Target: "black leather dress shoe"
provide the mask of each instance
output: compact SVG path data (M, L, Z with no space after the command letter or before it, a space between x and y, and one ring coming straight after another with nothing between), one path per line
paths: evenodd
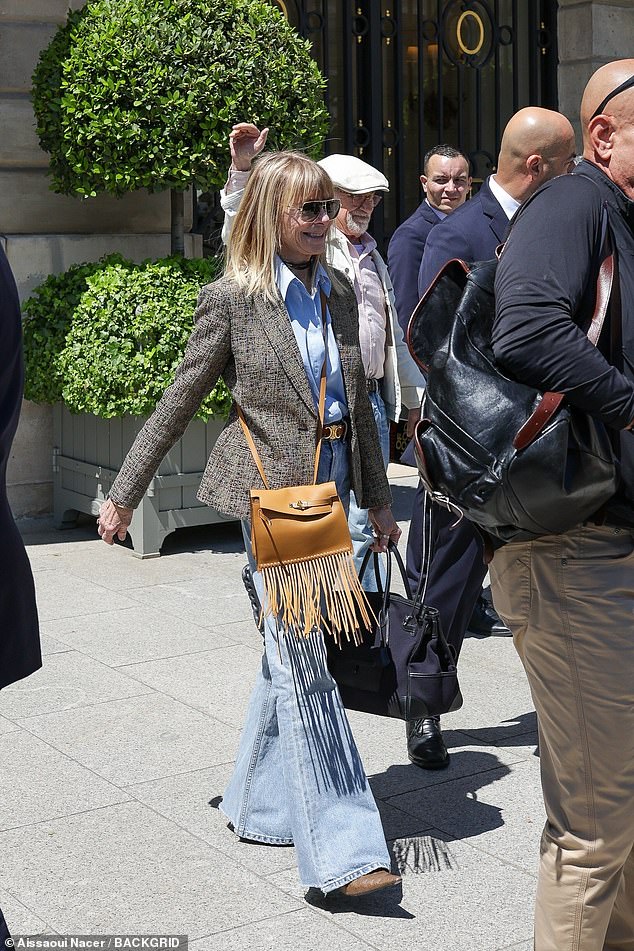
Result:
M468 632L482 636L498 636L511 637L512 633L499 616L495 610L492 603L485 598L481 596L478 600L471 616L468 626Z
M407 721L407 739L408 755L411 762L424 769L442 769L449 765L449 755L440 729L439 716L417 720Z

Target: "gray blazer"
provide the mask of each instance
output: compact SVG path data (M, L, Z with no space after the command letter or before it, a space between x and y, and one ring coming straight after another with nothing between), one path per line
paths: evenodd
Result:
M250 297L231 280L224 278L204 287L199 296L194 328L174 381L162 397L128 453L108 495L118 504L132 508L138 505L165 454L181 436L203 400L222 375L234 399L240 405L259 452L271 488L312 482L317 412L287 311L281 299L273 304L260 295ZM357 304L353 293L341 275L341 290L333 287L328 306L339 351L351 423L350 454L350 480L360 506L367 508L392 502L379 445L377 430L367 392L359 348ZM233 407L226 425L211 452L197 495L199 500L233 517L246 518L249 514L249 489L262 484Z

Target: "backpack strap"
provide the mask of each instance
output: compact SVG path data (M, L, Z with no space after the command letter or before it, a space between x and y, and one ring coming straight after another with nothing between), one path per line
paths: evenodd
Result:
M603 204L602 219L601 249L608 252L602 259L596 284L595 308L587 332L587 336L592 345L597 346L604 323L613 287L615 268L615 260L609 225L606 203ZM518 431L513 441L514 448L518 450L525 449L532 442L554 415L564 399L564 393L546 392L529 418Z

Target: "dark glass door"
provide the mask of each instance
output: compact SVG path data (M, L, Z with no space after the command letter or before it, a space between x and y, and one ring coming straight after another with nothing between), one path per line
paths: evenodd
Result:
M460 148L470 157L476 187L494 168L502 130L513 113L527 104L557 108L556 0L378 0L272 0L313 47L313 53L328 81L327 102L331 117L331 131L324 151L355 153L383 171L391 182L391 193L375 213L372 231L383 249L395 227L410 213L420 200L419 174L423 154L431 147L444 141Z

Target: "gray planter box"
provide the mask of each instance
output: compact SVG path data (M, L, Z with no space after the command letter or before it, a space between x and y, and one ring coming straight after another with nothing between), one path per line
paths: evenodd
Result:
M88 414L72 415L62 403L54 405L54 520L57 528L73 525L79 512L97 516L100 505L104 500L128 450L145 421L145 417L128 417L104 419ZM158 557L162 543L167 535L178 528L212 524L232 520L196 500L196 493L210 452L224 425L223 421L211 420L206 424L199 420L193 420L180 440L166 456L135 513L129 529L135 555L142 558Z

